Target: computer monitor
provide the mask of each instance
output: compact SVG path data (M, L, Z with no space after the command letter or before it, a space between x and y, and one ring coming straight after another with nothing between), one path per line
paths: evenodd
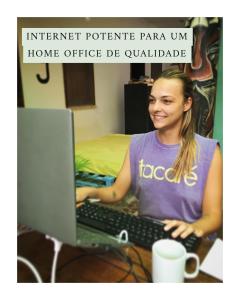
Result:
M75 175L74 137L73 112L68 109L50 109L18 108L18 139L17 143L18 147L17 151L18 159L17 167L18 197L18 223L26 225L36 230L53 237L65 243L75 246L110 246L119 247L122 243L118 238L84 225L78 224L76 217L76 198Z

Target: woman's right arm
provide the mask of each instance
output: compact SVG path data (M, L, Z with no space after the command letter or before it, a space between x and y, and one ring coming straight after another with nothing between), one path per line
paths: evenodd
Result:
M120 200L125 196L129 189L131 184L130 160L129 154L129 148L125 156L124 162L115 182L112 186L108 187L97 188L87 187L77 188L76 190L76 194L77 206L80 206L82 201L86 199L87 197L91 198L95 198L99 199L103 202L116 202Z

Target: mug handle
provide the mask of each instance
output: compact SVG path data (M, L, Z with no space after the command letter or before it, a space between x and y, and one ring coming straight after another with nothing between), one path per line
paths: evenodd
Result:
M198 275L199 271L199 264L200 266L199 258L196 254L192 253L187 253L186 256L186 261L191 258L194 258L196 261L196 267L194 272L190 273L189 273L185 271L184 273L184 277L189 279L194 278Z

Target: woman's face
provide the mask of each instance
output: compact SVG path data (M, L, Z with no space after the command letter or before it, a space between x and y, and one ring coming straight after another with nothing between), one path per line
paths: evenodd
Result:
M171 79L159 78L154 84L152 88L151 93L149 97L149 109L150 117L153 123L155 128L161 130L174 128L178 128L180 129L182 121L184 111L190 109L192 102L190 97L188 101L184 102L183 87L183 82L179 79Z

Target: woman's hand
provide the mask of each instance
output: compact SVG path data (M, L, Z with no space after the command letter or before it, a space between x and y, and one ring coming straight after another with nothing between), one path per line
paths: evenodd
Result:
M198 237L202 237L203 235L203 231L195 225L194 224L194 223L191 224L183 221L177 220L165 220L161 222L167 225L164 228L164 230L168 231L169 230L176 227L176 228L171 234L173 238L176 238L180 236L181 238L185 238L191 234L193 233Z
M76 204L77 202L76 206L79 207L80 207L83 201L88 197L93 197L94 191L95 193L95 188L89 187L83 187L79 188L76 188Z

